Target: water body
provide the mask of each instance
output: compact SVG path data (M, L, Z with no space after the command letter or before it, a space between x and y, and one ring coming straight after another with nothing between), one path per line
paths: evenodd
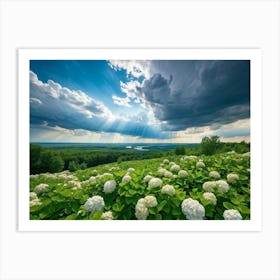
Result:
M125 150L146 151L166 151L174 149L178 146L194 146L192 147L199 145L199 143L63 143L47 142L41 143L36 142L31 144L36 144L45 147L56 149L83 149L104 150L102 149L111 150Z

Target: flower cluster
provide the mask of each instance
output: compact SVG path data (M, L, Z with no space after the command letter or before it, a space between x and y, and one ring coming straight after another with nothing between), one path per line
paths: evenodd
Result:
M101 219L104 220L113 220L113 215L111 211L106 211L108 212L104 212L101 216Z
M127 175L123 176L122 181L124 183L130 182L132 179L130 175L126 174Z
M88 199L84 205L85 210L93 214L98 211L102 211L105 205L104 200L102 197L97 195L98 196L94 196Z
M95 176L91 176L89 179L81 182L81 186L90 185L91 184L95 184L96 182L96 177Z
M38 197L36 193L34 192L30 192L30 196L28 197L30 197L30 201L36 199L38 199Z
M30 207L37 205L41 205L41 204L40 200L35 192L30 192L30 197L29 195L30 199Z
M114 191L116 188L116 181L114 180L108 180L110 181L106 181L104 185L103 190L105 193L110 193L114 192Z
M203 198L209 201L211 201L215 206L217 203L217 199L215 195L211 192L207 192L203 193Z
M138 220L146 220L149 214L149 212L148 208L152 207L156 207L158 205L156 197L152 196L153 195L149 195L144 198L139 199L136 205L135 210L135 215Z
M221 177L219 173L216 171L212 171L210 172L209 173L209 177L216 178L214 179L219 179Z
M183 178L184 178L188 176L188 172L185 170L180 170L178 174L178 177Z
M153 188L160 187L162 186L163 182L161 179L157 178L153 178L149 181L148 186L149 188Z
M200 160L196 163L196 167L199 168L204 168L205 166L204 162L201 160Z
M239 175L237 174L231 173L227 175L227 181L230 183L235 184L239 179Z
M187 216L185 217L189 220L203 220L203 219L205 215L205 211L204 207L196 200L191 199L193 198L188 198L183 201L181 206L183 214Z
M78 181L72 180L68 182L67 185L73 189L74 190L81 188L81 183Z
M227 220L242 220L242 217L238 210L232 209L228 210L225 210L223 214L224 219Z
M168 159L164 159L163 162L163 164L169 164L169 160Z
M40 200L41 199L35 198L37 199L30 200L30 205L29 203L30 207L35 206L41 205L42 204Z
M214 181L206 181L208 182L204 182L202 187L204 191L209 192L214 192L216 187L216 182Z
M178 172L180 170L180 166L176 164L173 164L170 169L171 172Z
M127 172L130 173L136 172L135 171L135 169L133 168L128 168Z
M218 180L217 182L216 180L217 186L217 192L223 194L227 192L228 192L229 188L230 188L227 182L223 180Z
M161 192L161 193L166 194L170 196L176 195L175 194L175 188L171 185L166 185L162 187Z
M136 205L135 210L135 215L138 220L146 220L149 214L149 211L147 207L146 208L146 203L144 198L140 198L142 199L139 199Z
M146 175L143 180L143 181L147 183L148 182L154 177L150 175Z
M229 186L227 182L223 180L219 180L217 181L208 181L204 183L202 187L204 191L208 192L212 192L212 193L216 191L221 194L228 192L229 188Z
M165 173L167 170L165 168L159 167L157 172L159 176L163 177Z
M164 172L164 177L169 178L173 178L174 177L173 173L167 170Z
M38 195L42 193L47 192L48 190L49 185L47 184L42 183L38 185L37 185L34 190L34 192Z
M158 203L157 204L157 200L156 197L155 197L151 195L148 195L144 198L146 207L156 207Z

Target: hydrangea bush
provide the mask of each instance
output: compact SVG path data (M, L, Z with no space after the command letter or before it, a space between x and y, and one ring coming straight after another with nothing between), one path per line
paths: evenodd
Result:
M161 158L108 164L74 172L65 171L53 174L49 173L30 175L30 219L67 220L189 220L250 220L250 154L226 153L212 156L173 156Z

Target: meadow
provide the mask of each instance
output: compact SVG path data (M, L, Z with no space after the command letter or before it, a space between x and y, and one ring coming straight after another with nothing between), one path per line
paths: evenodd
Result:
M30 175L30 220L37 220L157 220L250 220L250 152L239 153L233 151L215 153L211 155L202 154L196 155L179 155L170 152L161 157L149 159L119 161L74 171L65 170L58 172L48 172Z

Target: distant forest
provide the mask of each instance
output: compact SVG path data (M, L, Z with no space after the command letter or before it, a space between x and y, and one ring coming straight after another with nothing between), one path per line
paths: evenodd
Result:
M58 172L65 170L75 171L80 169L84 169L108 163L156 158L173 155L210 155L232 151L233 150L238 153L245 153L250 151L250 143L243 142L237 143L228 143L220 142L219 136L203 137L200 145L196 146L178 146L174 149L169 151L140 151L123 149L125 150L113 150L105 149L101 150L89 149L70 149L64 149L48 148L33 144L30 144L30 174L35 174L47 172L52 172L50 173Z

